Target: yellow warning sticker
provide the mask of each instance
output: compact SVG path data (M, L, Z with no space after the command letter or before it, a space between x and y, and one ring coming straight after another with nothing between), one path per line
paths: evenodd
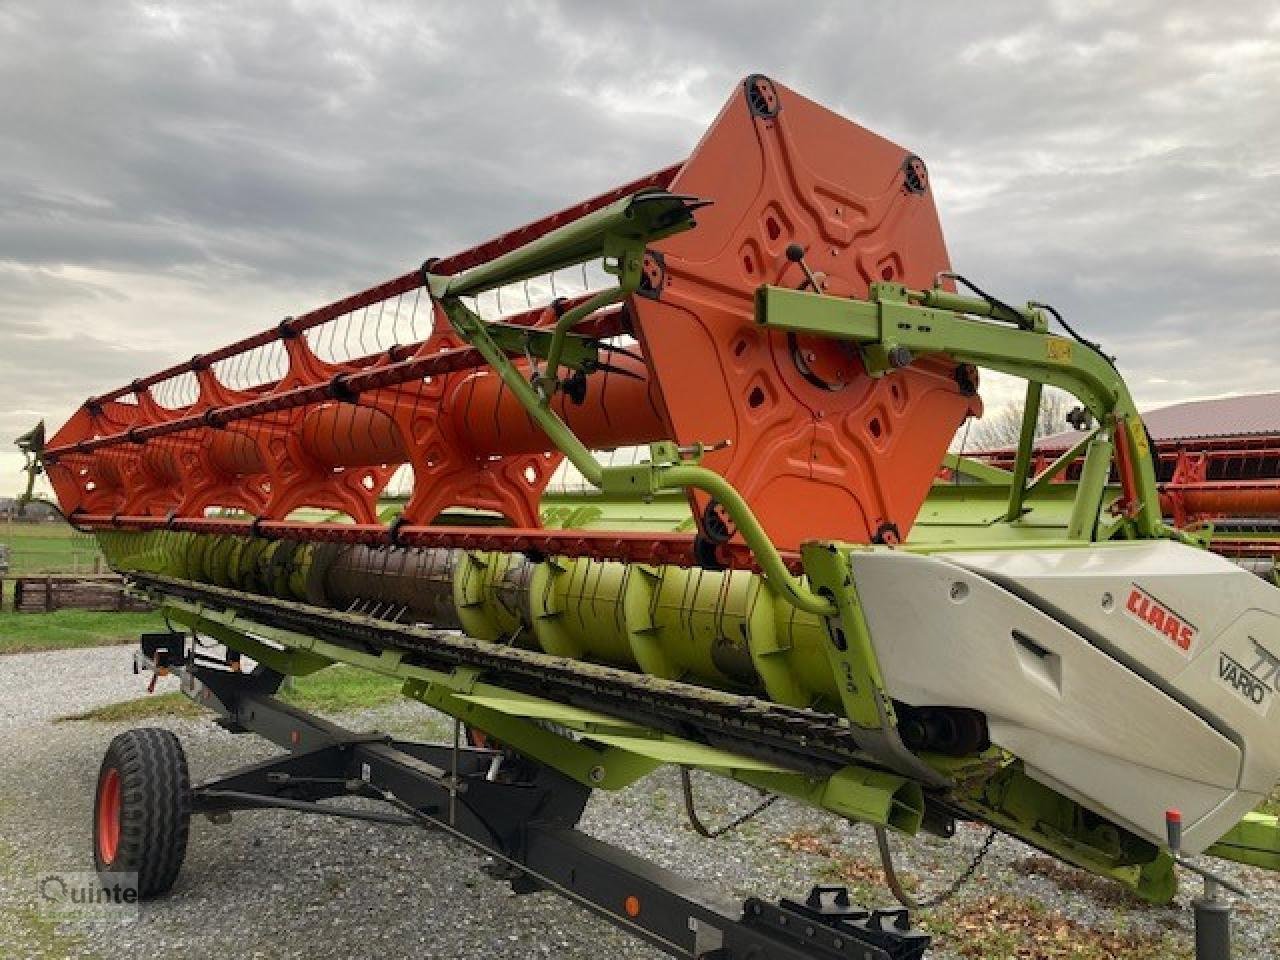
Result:
M1137 455L1142 458L1147 458L1150 453L1146 432L1143 428L1140 420L1134 418L1128 425L1134 444Z
M1046 356L1051 361L1061 363L1067 363L1071 362L1073 345L1071 341L1060 337L1047 337L1046 342Z

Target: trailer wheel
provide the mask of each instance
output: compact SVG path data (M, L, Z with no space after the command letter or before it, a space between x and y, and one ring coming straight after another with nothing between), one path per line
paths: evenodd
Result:
M185 755L177 738L167 730L156 728L139 728L117 735L109 745L100 768L95 795L93 841L95 867L100 875L137 874L137 894L142 900L164 894L172 888L185 856L192 805L189 775Z

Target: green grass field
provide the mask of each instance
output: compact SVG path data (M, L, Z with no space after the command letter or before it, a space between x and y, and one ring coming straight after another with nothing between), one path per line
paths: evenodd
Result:
M1280 816L1280 786L1277 786L1268 799L1259 809L1262 812L1276 816Z
M95 540L91 535L77 532L68 525L60 523L24 523L2 522L0 526L0 544L7 544L10 549L10 575L63 572L79 573L92 572L97 564L106 569Z
M137 642L140 633L165 629L163 619L157 613L124 613L63 610L47 613L16 613L7 610L0 612L0 655L133 643Z
M62 610L49 613L16 613L7 608L10 598L8 586L0 610L0 655L136 643L140 633L165 630L165 622L159 613L126 613ZM10 546L10 576L46 573L83 573L106 567L93 538L61 523L30 524L0 522L0 542ZM305 709L338 712L391 702L399 696L400 682L340 665L297 680L281 694ZM103 707L76 718L106 721L144 719L148 717L195 715L202 712L180 694L165 694Z
M12 585L6 582L0 609L0 654L33 652L135 642L140 632L163 629L163 622L158 614L95 612L68 609L47 613L14 613L11 609ZM10 547L10 576L46 573L83 573L106 568L94 538L60 523L24 523L2 522L0 526L0 542Z
M305 710L334 713L376 706L395 701L400 695L401 681L343 665L335 665L310 676L297 678L281 692L281 698ZM60 721L131 722L164 717L199 717L208 713L182 694L174 692L143 697L101 707L60 718Z

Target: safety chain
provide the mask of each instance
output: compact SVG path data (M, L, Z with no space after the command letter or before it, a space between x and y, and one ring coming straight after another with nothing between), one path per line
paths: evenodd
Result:
M875 831L883 869L888 887L901 904L911 910L926 909L941 905L951 899L964 885L970 881L991 849L998 833L996 829L991 829L978 851L966 868L951 885L939 893L923 900L917 900L905 891L896 872L886 829L876 826Z
M776 794L766 795L759 804L728 823L716 828L708 828L697 813L691 777L689 769L681 767L680 772L686 814L692 829L701 836L708 839L715 839L736 829L751 820L774 804L780 797Z

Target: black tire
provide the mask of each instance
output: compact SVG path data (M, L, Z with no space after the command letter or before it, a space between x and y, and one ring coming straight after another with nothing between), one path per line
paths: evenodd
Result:
M142 900L158 896L171 890L185 858L192 805L188 768L181 744L170 731L158 728L139 728L117 735L109 745L99 773L94 806L93 852L96 870L102 875L137 874L137 894Z

